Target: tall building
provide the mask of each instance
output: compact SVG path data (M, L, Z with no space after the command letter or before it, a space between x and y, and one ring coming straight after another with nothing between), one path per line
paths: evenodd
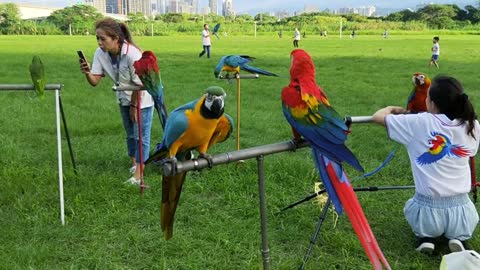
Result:
M165 14L166 12L166 1L164 0L157 0L155 1L156 3L156 8L155 13L160 14Z
M166 13L180 13L180 11L179 0L169 0L168 3L166 11Z
M218 15L218 1L216 0L209 0L209 3L210 13Z
M234 16L235 14L233 8L233 0L223 0L223 6L222 15L225 16Z

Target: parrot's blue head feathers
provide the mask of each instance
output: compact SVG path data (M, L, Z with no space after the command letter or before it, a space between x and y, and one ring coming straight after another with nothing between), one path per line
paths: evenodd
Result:
M215 78L218 78L225 64L225 60L227 56L223 56L220 60L216 67L215 68L214 72Z

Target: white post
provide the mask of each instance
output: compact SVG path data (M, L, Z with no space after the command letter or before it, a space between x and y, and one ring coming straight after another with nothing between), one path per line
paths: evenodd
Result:
M154 32L153 23L151 25L151 36L153 37L154 36Z
M254 21L254 37L256 37L257 29L257 23L258 22Z
M342 19L340 19L340 32L339 35L341 39L342 37Z
M72 28L70 23L69 25L69 33L71 37L72 35Z
M60 218L62 225L65 225L64 206L63 182L63 171L62 160L61 139L60 116L60 104L59 90L55 90L55 94L56 114L57 138L57 142L58 162L58 167L59 185L59 189L60 211Z

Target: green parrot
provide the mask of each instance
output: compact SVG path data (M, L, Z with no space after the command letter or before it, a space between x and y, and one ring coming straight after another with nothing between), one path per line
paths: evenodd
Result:
M39 56L35 55L33 58L32 62L29 67L31 77L34 88L40 98L43 99L45 95L45 87L46 83L45 76L44 67L42 62Z

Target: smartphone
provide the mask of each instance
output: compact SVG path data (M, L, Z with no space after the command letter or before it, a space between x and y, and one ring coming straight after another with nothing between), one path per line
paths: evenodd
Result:
M85 62L87 62L85 55L82 50L78 50L77 53L80 59L81 59Z

